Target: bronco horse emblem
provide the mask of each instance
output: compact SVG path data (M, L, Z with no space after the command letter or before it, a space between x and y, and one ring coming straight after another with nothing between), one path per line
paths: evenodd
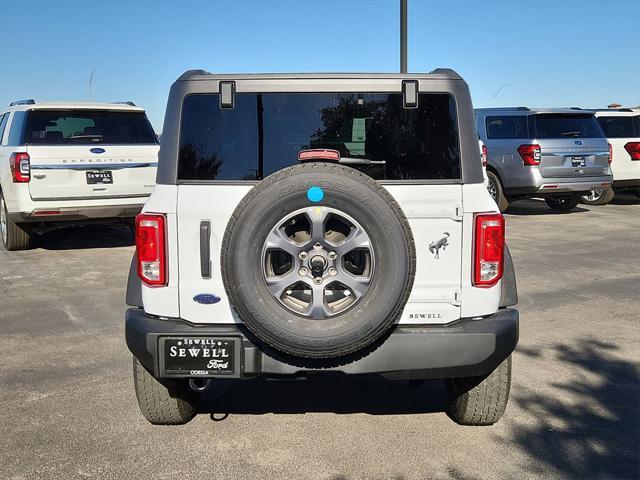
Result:
M433 254L435 259L439 259L440 249L445 250L447 245L449 245L448 240L450 236L449 232L444 232L443 237L436 241L431 242L429 245L429 251Z

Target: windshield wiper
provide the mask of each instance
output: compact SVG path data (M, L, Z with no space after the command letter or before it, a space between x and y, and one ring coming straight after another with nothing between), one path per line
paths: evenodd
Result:
M387 161L381 160L377 161L364 158L343 157L337 162L341 164L354 165L385 165Z
M573 131L575 132L565 132L561 134L563 137L566 136L577 137L581 135L581 132L577 131Z
M102 141L103 140L103 136L98 134L85 134L81 135L73 135L69 137L68 138L68 139L73 140L92 140L97 143Z

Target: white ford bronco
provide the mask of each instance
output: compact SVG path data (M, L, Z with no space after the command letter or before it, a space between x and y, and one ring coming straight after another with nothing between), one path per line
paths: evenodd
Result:
M154 185L158 158L158 141L144 110L132 103L42 102L25 100L12 103L6 111L0 112L0 234L5 250L20 250L29 248L33 233L41 233L67 225L107 219L132 220L140 212Z
M201 71L187 71L172 85L167 107L155 189L136 220L136 247L127 288L126 342L134 357L134 387L142 414L153 424L186 424L202 407L199 392L232 379L248 379L258 376L297 377L315 374L378 375L397 380L444 379L450 402L447 414L459 424L488 425L500 420L508 401L512 354L518 339L517 296L513 267L505 242L504 219L483 183L483 171L468 85L453 70L439 69L427 74L316 74L216 75Z

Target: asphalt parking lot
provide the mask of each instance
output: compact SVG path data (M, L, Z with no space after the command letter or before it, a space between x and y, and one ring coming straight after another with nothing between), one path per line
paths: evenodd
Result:
M156 427L149 425L138 411L131 379L131 357L123 340L124 289L134 241L129 230L104 226L54 232L41 239L34 251L10 253L0 250L0 479L47 478L319 478L334 479L379 478L637 478L640 474L638 446L640 435L640 300L640 202L634 197L620 197L605 207L582 207L570 213L553 213L540 201L516 202L508 215L508 241L516 268L520 296L521 336L515 356L511 399L503 420L493 427L459 427L444 415L444 393L439 381L416 387L400 382L316 378L308 381L252 381L212 390L207 396L202 415L184 427Z

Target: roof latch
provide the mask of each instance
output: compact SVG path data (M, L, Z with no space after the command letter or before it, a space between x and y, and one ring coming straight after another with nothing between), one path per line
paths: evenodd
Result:
M404 108L418 108L418 97L419 85L417 80L403 80L402 82L403 104Z
M219 98L220 108L227 109L234 109L235 85L235 81L219 81Z

